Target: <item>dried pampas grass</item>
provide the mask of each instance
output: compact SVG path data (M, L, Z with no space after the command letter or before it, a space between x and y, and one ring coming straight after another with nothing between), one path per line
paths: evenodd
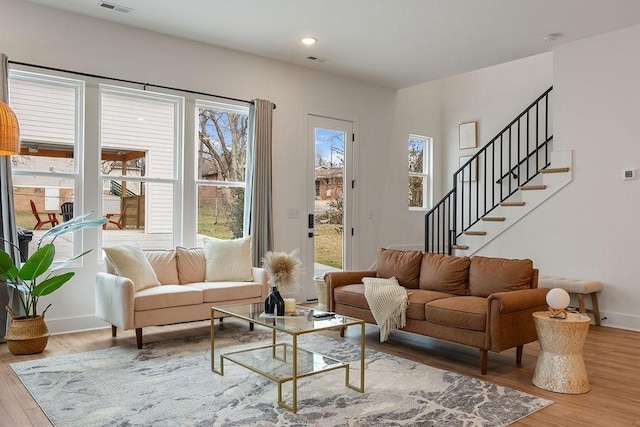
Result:
M296 290L299 286L298 282L302 265L299 255L299 250L295 249L290 253L268 251L262 259L262 263L269 276L269 282L272 286L276 286L280 291L289 292Z

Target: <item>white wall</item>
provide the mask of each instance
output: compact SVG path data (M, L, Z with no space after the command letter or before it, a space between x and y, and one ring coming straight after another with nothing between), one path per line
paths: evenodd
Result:
M433 138L433 181L434 202L439 200L442 194L441 169L441 158L443 150L443 139L441 130L442 81L435 81L403 89L398 91L397 104L394 121L393 139L386 153L389 165L383 170L386 175L383 200L386 207L386 215L383 219L383 224L404 224L403 228L391 227L381 227L380 246L402 249L424 248L424 217L426 210L409 210L407 194L408 178L408 138L410 133ZM367 209L374 209L381 204L373 201Z
M0 0L0 51L6 53L10 60L37 64L247 99L260 98L268 99L278 104L274 116L274 155L273 162L275 250L288 250L303 246L302 220L286 218L289 207L300 209L300 219L306 219L306 204L302 198L302 180L290 178L305 176L304 164L301 160L306 137L301 132L301 118L307 112L332 112L336 118L356 118L358 144L356 151L359 167L357 200L364 206L358 209L358 254L354 267L367 268L375 258L380 218L385 218L386 203L380 203L379 189L384 187L395 104L396 91L361 83L357 81L190 41L55 10L18 0ZM85 258L85 266L71 282L48 299L53 305L47 314L48 324L53 333L105 325L94 320L93 285L95 272L102 269L91 256ZM88 174L85 180L85 209L97 209L100 190L98 179ZM97 230L85 231L85 247L95 247ZM386 228L404 230L403 223L385 223ZM85 154L97 158L97 148L88 146ZM366 220L368 209L377 210L373 220ZM97 124L89 117L85 126L97 129ZM87 104L96 103L97 99L87 99Z
M404 229L393 228L383 232L380 239L381 245L392 245L399 248L424 247L424 211L408 211L406 190L407 180L407 137L411 133L434 137L434 204L452 188L452 173L459 168L458 156L475 154L478 149L459 150L458 136L460 123L478 121L478 148L482 147L552 84L553 60L551 53L547 53L403 89L398 92L392 145L388 154L390 163L385 202L390 205L384 223L406 223Z
M442 82L442 129L445 147L442 160L444 164L442 178L445 183L444 193L452 188L452 175L459 167L459 156L473 155L484 145L492 139L532 102L553 84L553 53L546 53L446 78ZM477 120L477 134L478 148L459 150L459 124Z
M638 139L638 100L640 96L640 57L636 54L640 42L640 25L626 29L560 46L554 50L554 74L555 112L554 137L556 149L574 149L573 168L573 182L481 251L482 255L524 257L531 258L542 274L601 280L605 287L599 298L600 310L606 318L603 325L640 330L640 296L637 240L640 235L640 180L623 181L621 177L623 168L640 168L640 145Z

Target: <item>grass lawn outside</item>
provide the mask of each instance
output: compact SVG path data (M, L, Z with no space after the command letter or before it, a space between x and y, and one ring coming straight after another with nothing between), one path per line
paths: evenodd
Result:
M343 235L337 231L340 229L340 225L336 224L315 224L315 262L337 268L342 269L343 248L342 241Z

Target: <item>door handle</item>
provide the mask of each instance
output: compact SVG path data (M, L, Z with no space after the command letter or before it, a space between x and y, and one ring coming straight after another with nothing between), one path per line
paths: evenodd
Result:
M314 214L309 214L308 217L308 228L313 229L314 227ZM311 235L310 237L312 237Z

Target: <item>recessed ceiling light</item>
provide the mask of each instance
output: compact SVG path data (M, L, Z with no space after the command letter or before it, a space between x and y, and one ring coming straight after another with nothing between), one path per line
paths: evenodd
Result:
M305 37L301 39L301 42L306 45L312 45L316 43L317 41L318 40L314 37Z

